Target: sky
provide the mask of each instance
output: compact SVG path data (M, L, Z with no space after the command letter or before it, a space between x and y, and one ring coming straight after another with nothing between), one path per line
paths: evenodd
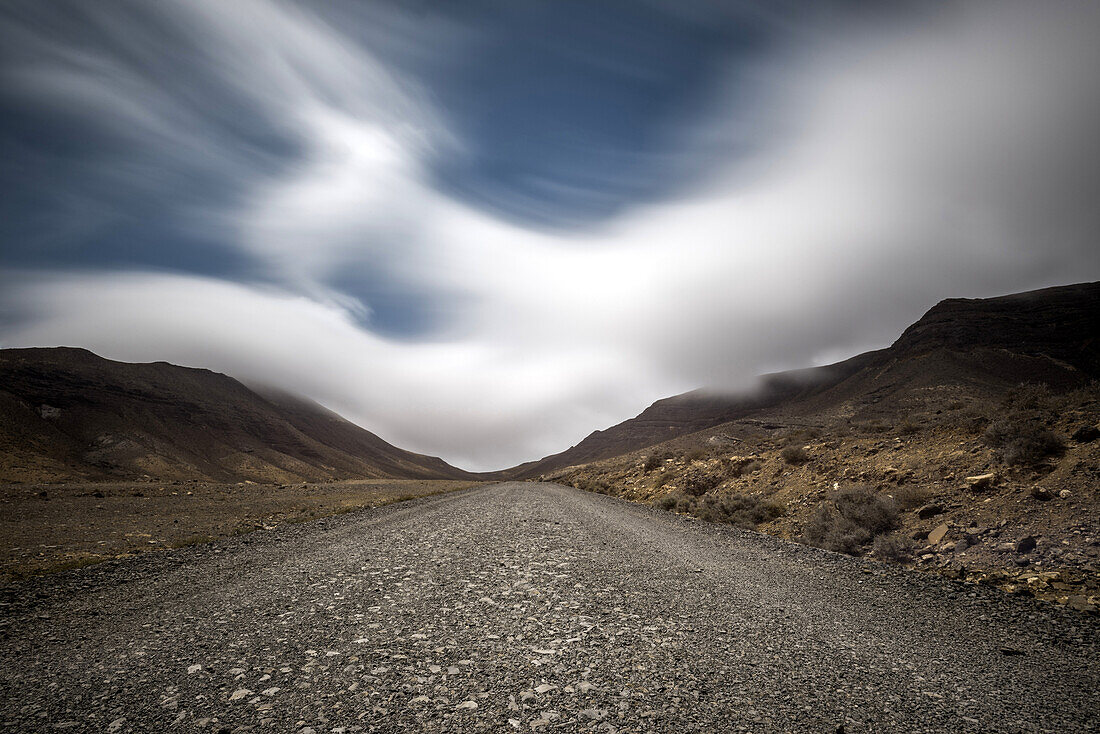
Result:
M963 2L551 0L114 1L6 0L0 14L0 347L79 345L111 359L201 366L310 397L396 444L474 470L499 469L565 449L591 432L633 416L654 400L692 389L745 390L761 373L827 363L887 345L937 301L949 297L981 297L1100 278L1100 43L1100 3L1073 0Z

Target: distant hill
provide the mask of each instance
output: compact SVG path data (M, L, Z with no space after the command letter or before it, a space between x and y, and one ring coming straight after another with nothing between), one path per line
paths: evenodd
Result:
M274 482L317 481L357 478L463 479L473 476L436 458L404 451L311 401L278 392L251 389L231 377L207 370L187 368L164 363L132 364L104 359L86 350L73 348L0 349L0 481L55 481L139 478Z
M638 416L590 435L569 450L501 472L511 478L533 478L558 469L610 458L736 420L844 413L851 418L873 418L878 414L894 414L910 397L930 389L957 386L972 394L994 394L1022 382L1043 382L1055 388L1070 388L1100 378L1100 283L1086 283L1045 289L988 299L950 299L940 302L906 330L890 348L863 354L833 365L764 376L757 391L740 395L723 395L699 390L657 401Z

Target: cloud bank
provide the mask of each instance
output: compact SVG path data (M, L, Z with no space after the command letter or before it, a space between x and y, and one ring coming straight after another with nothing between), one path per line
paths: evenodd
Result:
M1100 69L1100 9L1093 3L964 3L869 18L850 15L791 35L748 65L739 55L684 138L738 148L658 201L644 201L585 227L535 227L458 197L433 174L433 161L467 155L466 143L433 102L429 85L384 62L363 39L302 7L258 1L237 3L189 2L88 10L99 40L45 31L53 21L27 5L3 18L3 86L9 109L45 114L97 138L96 158L67 156L16 126L7 128L4 184L57 169L41 214L3 232L2 346L77 344L117 360L161 360L206 367L306 394L402 447L435 454L468 469L495 469L564 449L591 431L630 417L656 398L701 386L744 388L760 372L826 362L885 345L941 297L984 296L1100 277L1098 232ZM91 262L73 253L100 241L112 242ZM176 82L149 70L164 63L180 65ZM120 201L148 203L119 224ZM132 252L143 247L158 250L154 267ZM743 111L747 77L754 89L752 114ZM397 314L398 328L380 328L382 312ZM170 231L144 228L144 220L176 223ZM116 256L121 231L131 256ZM165 60L165 44L182 56Z

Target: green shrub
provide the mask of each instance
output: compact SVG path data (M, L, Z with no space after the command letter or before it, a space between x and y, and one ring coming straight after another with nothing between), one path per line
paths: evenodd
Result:
M643 467L643 472L647 474L663 465L663 461L661 457L656 454L650 454L645 460Z

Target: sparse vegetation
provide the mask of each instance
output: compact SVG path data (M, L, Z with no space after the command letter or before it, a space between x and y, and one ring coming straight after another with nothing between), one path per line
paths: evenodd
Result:
M914 544L910 539L901 536L891 535L879 535L874 538L872 548L874 555L884 560L900 563L912 559Z
M919 432L921 427L919 423L910 418L907 417L897 425L897 431L898 435L912 435Z
M867 487L855 487L835 493L830 502L823 502L816 507L804 529L802 537L806 543L831 550L856 555L862 554L864 548L878 536L888 533L898 527L899 517L897 505L890 497L877 495Z
M1062 437L1050 430L1034 419L1014 417L993 421L983 434L984 441L999 452L1003 461L1010 466L1034 467L1040 464L1049 457L1061 455L1065 450L1065 442Z
M645 460L643 466L643 472L647 474L655 470L663 465L663 460L658 454L650 454Z
M891 495L901 510L912 510L927 504L934 494L925 487L912 485L899 487L891 491Z
M803 447L795 445L791 445L784 448L780 453L781 457L786 464L798 465L803 464L809 461L810 457L808 453Z
M703 497L697 497L682 493L675 493L660 498L655 503L659 508L693 515L707 521L731 524L751 528L785 514L785 508L780 504L749 495L733 495L725 497L710 495Z
M684 493L696 497L701 496L718 486L721 482L721 477L707 471L699 470L695 470L687 473L683 478L681 482L681 486Z
M732 478L738 478L742 476L749 475L756 471L760 470L763 466L762 462L754 459L749 461L741 460L733 460L727 458L722 460L722 466L727 477Z

